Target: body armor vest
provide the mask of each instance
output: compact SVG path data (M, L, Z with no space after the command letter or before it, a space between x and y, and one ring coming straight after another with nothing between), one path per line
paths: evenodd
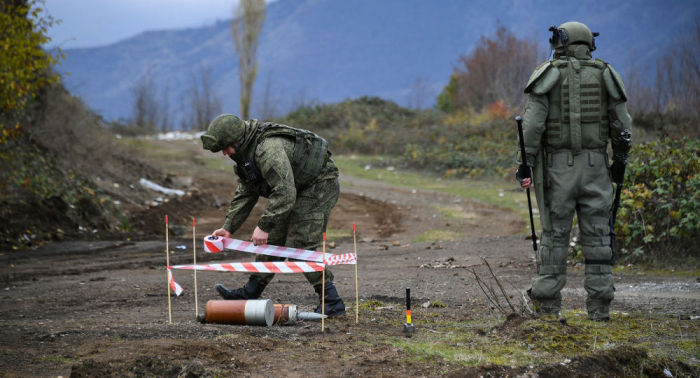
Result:
M602 60L588 61L583 61L572 58L570 62L563 59L552 61L553 68L560 71L559 80L547 94L549 102L549 109L545 139L545 146L555 149L570 149L576 154L582 149L602 149L606 148L609 137L608 102L608 94L604 84L603 73L606 66Z
M296 187L305 186L311 183L321 172L330 154L326 140L312 132L274 123L263 123L259 127L253 138L249 148L241 154L240 161L236 159L235 173L246 183L262 180L262 176L255 162L255 151L257 147L265 138L273 136L282 136L294 141L294 152L290 161L294 175Z

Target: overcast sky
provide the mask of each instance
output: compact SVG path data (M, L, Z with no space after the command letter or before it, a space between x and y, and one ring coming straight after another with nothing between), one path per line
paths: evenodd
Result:
M63 48L90 47L106 45L135 35L148 30L178 29L190 27L199 27L212 24L218 20L230 19L239 0L45 0L45 8L52 17L62 20L60 25L55 26L49 31L52 38L50 46L59 46Z

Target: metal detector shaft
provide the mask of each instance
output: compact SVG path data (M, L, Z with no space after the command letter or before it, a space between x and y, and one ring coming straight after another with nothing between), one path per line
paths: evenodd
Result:
M518 126L519 140L521 155L522 163L520 167L522 172L530 172L530 169L526 161L525 149L523 132L522 125L523 120L521 116L517 116L515 119ZM537 238L535 230L533 213L530 194L529 187L526 190L532 234L533 249L537 252ZM530 173L525 176L531 178L532 176Z

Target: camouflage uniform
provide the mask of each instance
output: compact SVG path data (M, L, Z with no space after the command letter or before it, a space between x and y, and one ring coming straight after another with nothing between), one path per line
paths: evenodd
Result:
M234 171L238 177L239 185L232 201L222 228L232 233L240 228L261 196L269 199L269 205L258 223L258 227L268 234L268 244L311 250L318 248L322 242L322 236L326 229L331 211L339 197L338 170L328 150L326 141L310 132L272 123L259 123L255 120L243 121L232 115L222 115L215 119L202 139L204 148L216 152L228 146L234 147L236 152L231 158L235 162ZM251 277L264 287L272 280L274 274L252 273ZM322 271L304 274L312 286L318 287L322 282ZM257 254L256 261L284 261L284 258ZM326 268L325 284L332 282L333 274Z
M235 170L239 177L239 185L230 206L223 228L233 233L240 228L261 196L269 199L269 205L258 223L260 229L269 233L268 244L311 250L318 248L322 242L322 234L326 230L330 214L339 197L338 170L328 152L325 165L317 178L305 186L294 181L294 173L290 162L293 158L295 141L281 136L271 136L264 139L254 147L255 163L264 179L248 180L240 168L244 165L238 153L232 158L236 163ZM263 285L267 285L275 274L254 273L250 275ZM322 272L305 273L305 277L314 286L321 284ZM286 259L258 254L255 261L283 261ZM325 283L333 281L333 275L327 268L325 276Z
M584 24L569 22L554 30L552 45L556 49L554 59L539 66L532 75L525 91L529 96L523 119L523 127L526 161L529 166L534 167L533 183L541 216L542 232L541 244L537 253L538 276L529 292L538 312L558 314L561 308L561 290L566 282L566 263L573 216L577 211L581 235L580 242L586 261L584 286L588 294L587 307L590 319L609 319L609 306L614 297L609 219L612 204L613 190L607 152L608 141L612 140L614 169L627 162L630 142L620 136L630 134L632 120L626 109L627 98L622 80L610 65L599 59L592 60L590 54L595 48L594 36Z

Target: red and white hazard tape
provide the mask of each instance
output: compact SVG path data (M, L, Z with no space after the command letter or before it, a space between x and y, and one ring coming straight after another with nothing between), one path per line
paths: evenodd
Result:
M255 272L262 273L301 273L323 271L325 266L319 263L309 262L230 262L232 263L216 264L190 265L183 265L173 266L170 268L177 269L201 270L220 271Z
M354 253L348 253L346 254L336 255L330 254L332 255L326 254L325 266L326 265L330 266L334 265L338 265L347 264L352 265L357 263L357 255Z
M168 277L170 286L172 289L176 294L178 297L182 292L183 290L181 286L176 282L175 282L171 271L171 267L168 267L167 272L168 270Z
M316 262L321 263L323 260L323 252L269 245L255 246L252 242L248 242L236 239L210 236L204 237L204 251L211 253L216 253L220 252L224 249L228 249L264 255ZM356 254L334 255L336 254L326 253L326 265L352 264L356 264Z

